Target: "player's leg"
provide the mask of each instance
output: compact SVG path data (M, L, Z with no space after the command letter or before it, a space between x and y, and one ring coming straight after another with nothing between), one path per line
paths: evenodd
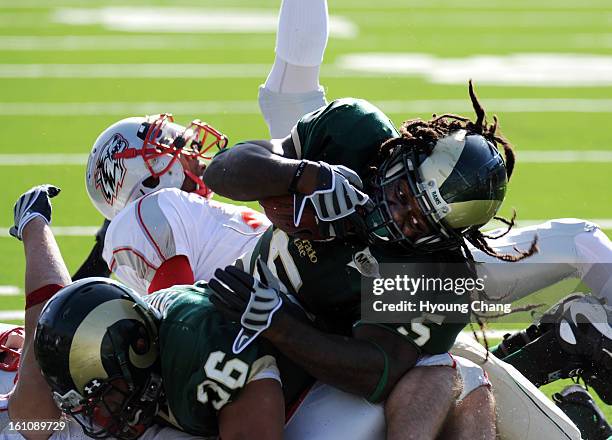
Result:
M456 367L463 383L463 390L456 403L451 409L439 438L444 439L450 438L457 439L496 439L496 426L495 401L487 375L480 366L469 360L455 355Z
M612 243L597 225L587 221L576 219L557 219L535 226L515 229L506 236L497 240L490 240L489 244L502 253L515 253L514 248L527 249L535 237L538 237L538 253L517 263L505 263L476 249L471 249L476 261L484 263L478 266L479 276L487 275L487 294L491 297L504 297L506 302L521 298L550 285L569 277L580 277L592 289L593 293L606 298L612 304ZM491 235L495 235L496 231L492 231Z
M463 399L459 401L451 411L442 431L438 438L443 439L470 440L492 440L496 438L495 412L495 401L491 390L486 386L482 386L472 392Z
M548 438L563 439L580 439L580 432L569 418L517 370L512 366L500 360L489 354L488 359L486 350L469 336L460 335L452 349L452 353L468 359L479 365L485 370L492 385L497 411L497 423L498 435L503 439L539 440Z
M395 387L386 403L387 439L409 439L434 438L438 435L454 412L457 402L464 400L476 390L484 386L487 392L477 393L467 401L474 406L485 406L491 397L486 397L490 384L486 375L480 367L467 359L447 354L423 356L417 361L417 366L406 374ZM492 411L480 413L479 420L486 432L494 431L495 417Z
M326 104L323 88L319 84L319 72L328 38L328 14L326 0L283 0L280 10L276 44L276 55L274 63L265 83L259 90L259 103L262 114L268 125L272 138L282 138L288 135L291 129L301 116Z
M387 425L387 440L435 439L438 434L461 392L462 386L457 370L448 366L433 366L431 367L416 367L406 373L394 387L385 404L385 414Z

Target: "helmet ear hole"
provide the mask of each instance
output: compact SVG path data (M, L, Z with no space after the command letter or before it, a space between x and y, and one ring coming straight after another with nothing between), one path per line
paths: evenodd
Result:
M160 185L160 181L159 177L150 176L141 183L145 187L153 189Z

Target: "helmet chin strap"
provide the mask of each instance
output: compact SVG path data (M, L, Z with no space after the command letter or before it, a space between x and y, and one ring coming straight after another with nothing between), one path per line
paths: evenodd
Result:
M196 189L191 192L199 195L208 199L212 198L214 193L206 186L201 177L198 176L192 172L184 168L184 175L196 184Z

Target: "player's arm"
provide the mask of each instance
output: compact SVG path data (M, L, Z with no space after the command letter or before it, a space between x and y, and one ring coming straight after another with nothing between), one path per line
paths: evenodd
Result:
M220 411L218 421L220 438L227 440L265 439L274 440L283 438L283 429L285 418L283 393L279 382L274 379L262 379L248 383L237 400L226 405Z
M52 421L60 418L60 411L53 401L51 390L41 373L34 354L33 341L38 317L47 300L58 290L71 282L69 274L61 255L57 244L49 226L51 218L51 207L49 199L58 193L59 189L46 184L32 189L20 197L15 206L15 224L10 233L23 241L26 261L25 287L26 297L25 326L25 340L19 370L19 379L9 401L9 413L12 421ZM21 434L28 439L46 439L53 431L28 431Z
M298 170L302 167L301 176L295 183L295 191L305 194L313 193L316 183L319 167L318 162L306 162L303 166L301 160L297 159L294 151L288 147L274 144L268 141L250 141L239 144L216 155L204 172L203 179L207 186L215 192L231 199L241 201L253 201L276 196L287 195Z
M366 397L371 401L377 402L385 400L395 385L405 373L415 365L418 355L418 349L402 337L385 328L365 325L355 328L353 338L324 333L281 310L270 327L262 335L272 342L283 353L317 379L348 392Z
M234 344L233 351L238 353L260 334L268 339L283 353L315 378L348 392L366 397L372 401L383 401L395 384L417 361L418 349L400 335L384 327L364 325L355 328L353 338L324 333L290 313L279 291L278 281L264 264L258 259L257 268L261 281L255 279L249 274L231 265L224 270L218 269L209 284L215 293L210 297L213 304L229 319L241 323L243 327Z

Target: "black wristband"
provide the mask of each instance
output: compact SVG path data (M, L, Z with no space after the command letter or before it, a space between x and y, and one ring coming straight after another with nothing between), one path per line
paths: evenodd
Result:
M298 183L303 174L305 169L309 162L310 161L304 160L302 160L299 164L292 179L288 188L288 190L290 194L294 194L298 193L297 188Z

